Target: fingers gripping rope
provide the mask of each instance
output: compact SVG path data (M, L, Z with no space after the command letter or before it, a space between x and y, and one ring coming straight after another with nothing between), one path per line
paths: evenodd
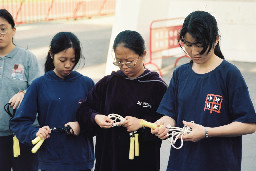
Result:
M68 125L67 127L61 128L57 128L55 127L51 129L51 133L55 132L64 133L67 135L74 135L74 132L72 128ZM32 153L36 153L43 143L44 141L44 139L41 139L38 135L36 138L32 140L32 144L35 145L32 149L32 151L31 149Z
M173 148L178 149L182 148L183 144L183 135L185 135L189 134L192 130L191 128L185 125L183 128L175 127L171 127L171 125L167 125L166 127L168 130L168 140L171 144ZM179 147L177 147L174 145L179 138L180 136L181 144Z
M125 117L124 119L121 115L115 114L109 114L108 117L113 120L114 123L113 123L112 127L118 126L119 123L123 121L125 121Z
M129 155L129 159L132 160L134 159L134 156L139 156L139 145L138 136L139 136L137 132L138 131L134 131L130 133L130 144ZM125 117L124 119L121 115L115 114L109 114L108 117L113 120L114 123L113 123L112 127L119 126L118 124L123 121L125 121Z
M168 134L168 140L171 144L172 147L176 149L178 149L182 148L183 144L183 135L189 134L192 130L191 128L185 125L183 128L175 127L170 126L172 125L167 125L166 128L168 131L167 136ZM154 129L158 128L157 127L157 124L145 121L146 120L142 120L141 123L142 126L147 127ZM179 139L180 136L181 143L182 144L178 147L175 146L176 141ZM162 126L161 124L159 128L163 127ZM192 123L194 123L193 120Z
M145 121L146 120L141 120L140 124L144 127L148 127L154 129L156 129L158 127L157 124ZM161 124L159 128L163 127L162 126Z

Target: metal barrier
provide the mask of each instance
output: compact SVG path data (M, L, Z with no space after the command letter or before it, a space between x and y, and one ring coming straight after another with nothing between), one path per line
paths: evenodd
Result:
M107 15L111 15L115 13L115 6L116 0L0 0L0 9L4 8L8 10L13 16L15 20L16 24L20 24L40 22L52 20L63 19L76 19L84 17L89 17Z
M175 59L174 67L176 67L178 62L182 58L191 58L185 54L184 51L182 51L177 39L179 31L182 27L181 22L185 18L173 18L171 19L166 19L156 20L152 21L150 25L149 46L149 61L145 63L145 66L150 65L158 71L161 76L162 76L161 67L162 59L172 57L177 57L176 61ZM169 54L165 55L163 54L164 52Z

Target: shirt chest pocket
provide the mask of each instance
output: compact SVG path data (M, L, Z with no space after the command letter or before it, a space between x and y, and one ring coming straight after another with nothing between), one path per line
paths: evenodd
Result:
M26 89L28 84L27 81L27 80L24 67L22 64L14 64L7 73L4 74L6 79L5 84L8 84L5 86L11 87L15 89L17 88L22 89Z
M27 81L25 76L25 72L24 67L22 64L14 64L13 68L12 69L10 78L14 79L12 80Z

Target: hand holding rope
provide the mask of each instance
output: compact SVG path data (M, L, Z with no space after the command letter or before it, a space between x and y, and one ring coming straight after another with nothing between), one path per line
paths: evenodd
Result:
M139 143L138 136L139 136L137 132L138 131L133 131L129 133L130 137L130 144L129 155L129 159L132 160L134 159L134 156L139 156ZM119 123L125 121L126 119L120 115L116 114L109 114L108 117L113 120L113 122L112 127L119 126L120 126Z
M168 136L167 140L171 143L171 145L173 148L178 149L182 148L183 144L183 135L185 135L189 134L192 130L191 128L185 125L183 128L175 127L170 126L172 125L167 125L166 128L168 131L167 136ZM152 128L150 129L154 129L158 128L160 129L164 126L162 125L158 126L157 124L145 121L146 120L142 120L141 123L142 126ZM176 141L180 138L181 142L181 145L178 147L175 146Z
M65 133L67 135L74 135L74 132L72 128L68 125L67 126L62 128L58 128L54 127L55 128L50 129L50 133L58 132L61 133ZM45 140L46 139L43 139L39 136L36 137L36 138L32 140L32 144L35 145L32 149L31 151L32 153L36 153L41 146Z

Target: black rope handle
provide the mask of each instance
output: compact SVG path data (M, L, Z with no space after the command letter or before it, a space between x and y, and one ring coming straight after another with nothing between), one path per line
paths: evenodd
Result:
M4 109L11 118L13 118L15 116L16 110L17 109L13 109L13 113L11 113L10 108L11 103L7 103L6 105L5 103Z

